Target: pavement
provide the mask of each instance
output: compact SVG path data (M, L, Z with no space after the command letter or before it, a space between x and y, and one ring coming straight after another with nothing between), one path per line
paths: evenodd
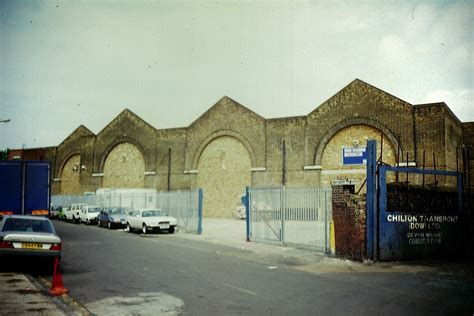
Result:
M433 272L440 275L456 273L460 273L462 278L466 272L472 278L473 263L435 263L431 262L405 263L396 262L376 263L370 261L358 262L348 260L332 258L320 253L277 245L253 242L247 242L245 232L245 220L223 219L203 219L203 235L190 234L177 231L175 237L213 243L248 251L254 254L251 259L266 261L270 258L284 266L314 274L331 273L406 273ZM0 271L0 315L89 315L89 312L67 295L54 297L49 294L48 290L51 286L50 280L43 277L35 278L23 273Z
M30 276L20 273L2 273L0 275L0 315L67 315L60 302L55 302L55 298L51 297L47 291Z

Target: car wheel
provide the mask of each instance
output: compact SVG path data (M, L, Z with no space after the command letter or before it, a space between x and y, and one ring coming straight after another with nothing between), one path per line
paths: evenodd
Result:
M146 225L147 224L143 224L142 228L142 232L143 234L147 234L148 233L148 229Z
M128 232L132 232L132 229L129 223L127 223L125 230Z
M173 234L175 230L175 228L176 227L173 226L169 227L168 232L171 234Z
M108 229L112 229L112 223L109 221L107 224Z

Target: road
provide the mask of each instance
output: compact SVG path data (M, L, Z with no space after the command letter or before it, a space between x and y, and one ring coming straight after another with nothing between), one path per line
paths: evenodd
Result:
M55 226L63 241L63 282L70 291L69 296L95 314L134 314L238 315L282 315L349 314L354 315L381 314L461 314L472 315L474 308L472 301L474 286L471 280L465 280L455 275L446 277L441 274L419 273L309 273L293 269L290 260L286 266L273 257L263 259L248 251L179 237L179 235L157 234L143 236L139 234L82 225L77 225L54 221Z

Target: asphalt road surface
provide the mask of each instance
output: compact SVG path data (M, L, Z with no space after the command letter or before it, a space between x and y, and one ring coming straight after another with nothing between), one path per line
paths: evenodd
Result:
M431 314L444 314L473 315L473 283L457 276L432 275L428 273L309 273L293 269L290 261L284 266L273 257L263 259L248 251L184 238L168 234L156 234L143 236L139 234L55 221L55 226L63 241L63 252L62 267L64 284L70 291L68 295L94 314L154 314L173 315L178 314L201 315L317 315L356 315L401 314L408 315Z

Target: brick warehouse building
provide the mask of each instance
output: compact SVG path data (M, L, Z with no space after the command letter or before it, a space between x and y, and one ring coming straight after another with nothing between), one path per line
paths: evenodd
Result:
M376 139L383 144L382 161L392 165L398 163L421 167L424 155L426 168L467 171L466 184L473 178L474 123L462 123L444 103L412 105L360 80L356 79L306 116L266 119L225 96L188 127L169 129L157 129L127 109L122 112L96 135L84 126L80 126L58 146L41 149L45 160L51 161L53 182L51 194L81 194L103 188L154 188L158 190L170 190L202 188L204 192L204 217L230 217L246 186L326 186L336 183L353 184L357 191L365 179L365 165L344 164L343 148L355 149L365 146L367 139ZM24 149L25 154L36 149ZM472 156L466 156L469 148Z

